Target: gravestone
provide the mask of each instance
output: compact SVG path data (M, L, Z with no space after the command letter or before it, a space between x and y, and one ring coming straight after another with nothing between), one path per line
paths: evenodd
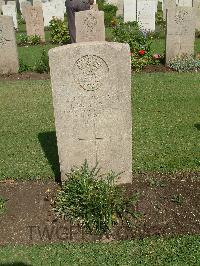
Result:
M46 41L45 40L44 26L43 17L42 6L37 4L38 5L34 6L28 4L24 4L22 5L23 15L24 16L26 23L26 28L27 34L28 36L32 36L35 35L40 36L42 42Z
M11 16L13 20L15 30L16 29L18 29L17 15L17 11L16 4L15 2L10 2L9 0L6 5L2 5L2 11L3 15L7 16Z
M137 20L139 24L143 31L149 32L150 31L155 31L155 19L156 9L155 0L138 0L137 3Z
M192 7L193 5L193 0L178 0L178 6L183 7Z
M199 32L200 30L200 0L194 0L193 4L195 13L196 26L195 27Z
M104 16L104 11L86 10L86 11L82 11L78 12L75 13L75 17L76 35L76 42L81 42L100 41L105 41L105 35Z
M21 13L22 13L22 8L24 2L26 5L27 1L29 3L31 3L26 0L19 0L19 4Z
M14 29L12 17L8 16L0 16L0 74L6 74L17 73L19 68L18 58L16 42Z
M55 0L55 1L46 2L42 3L43 14L44 18L44 26L49 26L51 20L55 17L64 21L64 12L63 1L59 0Z
M135 21L137 20L136 15L136 0L124 0L124 22L130 22Z
M26 14L28 14L28 11L26 10L27 6L31 6L31 3L27 1L25 1L21 3L20 6L22 15L24 19L25 20L26 20L25 17Z
M58 149L61 171L61 176L62 180L66 179L65 174L69 172L73 166L81 166L86 158L90 166L95 166L97 161L101 167L104 173L112 170L118 173L124 172L120 176L119 183L127 183L132 181L132 125L131 102L131 77L130 50L128 44L113 43L105 42L92 42L90 43L78 43L55 48L50 50L49 55L55 120Z
M194 12L193 8L185 7L177 7L174 12L167 10L167 21L166 44L166 64L168 64L170 60L176 57L187 56L193 56L194 54L195 29L195 19Z
M33 2L33 6L37 6L37 5L42 7L42 1L40 0L32 0Z
M163 20L166 20L166 14L167 10L173 10L171 11L175 10L176 6L176 0L164 0L163 3Z
M2 5L5 5L5 1L1 0L0 1L0 14L1 16L2 9Z

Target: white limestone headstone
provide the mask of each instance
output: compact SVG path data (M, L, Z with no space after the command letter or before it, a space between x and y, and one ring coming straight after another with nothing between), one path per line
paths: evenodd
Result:
M136 0L124 0L124 22L130 22L135 21L137 20L136 11Z
M55 48L49 51L49 57L52 88L57 141L62 180L66 179L66 173L69 173L72 167L82 165L85 159L91 167L95 167L97 161L104 174L111 170L121 174L118 183L128 183L132 181L132 123L131 100L131 72L130 49L128 44L105 42L89 42L87 43L78 43Z
M195 12L196 27L195 27L199 32L200 30L200 0L194 0L193 4Z
M173 10L171 11L175 10L177 3L178 0L163 0L163 20L166 20L166 11L169 10Z
M185 7L192 7L193 5L193 0L178 0L178 6L179 6L182 7L180 6Z
M102 11L96 11L92 9L92 10L81 11L75 13L75 17L76 37L76 42L82 42L101 41L105 41L105 33L104 16L104 12Z
M194 9L189 7L178 7L174 10L167 10L167 20L166 43L166 64L168 64L170 60L176 58L174 57L189 56L193 56L194 54L195 31L195 16Z
M8 74L17 73L19 68L18 55L14 29L13 20L11 16L0 16L0 74Z
M153 31L155 31L155 19L156 11L155 4L155 0L138 0L137 3L137 20L142 30L146 32Z
M44 18L44 26L49 26L50 21L55 17L59 19L64 20L64 12L63 1L59 0L53 0L48 2L42 3L43 14Z
M7 5L2 5L2 11L3 15L7 16L11 16L13 20L15 30L16 29L18 29L17 14L16 4L12 4L8 3Z

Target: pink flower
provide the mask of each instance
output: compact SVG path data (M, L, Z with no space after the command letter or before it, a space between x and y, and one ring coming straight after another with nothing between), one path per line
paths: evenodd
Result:
M159 54L155 54L151 57L154 57L152 58L156 60L161 58L161 55Z

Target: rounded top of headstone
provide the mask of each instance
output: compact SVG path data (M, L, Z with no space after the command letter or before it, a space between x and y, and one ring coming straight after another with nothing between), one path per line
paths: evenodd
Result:
M129 44L125 43L109 42L104 41L98 42L100 41L95 41L93 42L83 42L70 44L53 48L49 50L48 54L51 56L58 54L61 52L68 50L72 50L80 48L88 48L88 51L93 48L94 50L95 46L97 48L103 46L112 48L116 50L127 49L128 53L130 50Z

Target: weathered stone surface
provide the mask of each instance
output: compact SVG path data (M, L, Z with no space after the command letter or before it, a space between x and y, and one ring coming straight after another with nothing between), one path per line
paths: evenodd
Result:
M124 0L124 22L135 21L137 20L136 13L136 2L138 1L134 0Z
M28 3L32 4L26 0L19 0L20 11L22 12L22 9L23 3L27 4ZM22 15L23 15L23 14L22 13Z
M163 19L166 20L166 14L167 10L171 10L171 11L175 10L176 6L176 0L164 0L163 3Z
M2 11L2 5L5 5L5 1L1 0L0 1L0 15Z
M0 74L4 74L17 73L19 68L18 58L16 42L14 29L12 17L8 16L0 16Z
M81 42L100 41L105 41L105 34L104 17L104 13L103 11L85 10L87 11L83 11L77 12L75 14L76 36L76 42Z
M53 0L55 1L46 2L42 3L43 12L44 20L44 26L49 26L49 24L53 17L55 17L59 19L64 20L65 7L63 1L61 0Z
M8 3L7 1L7 5L2 5L2 11L3 15L7 16L11 16L13 20L15 30L16 29L18 29L17 14L16 3L14 2L9 1Z
M193 3L195 15L196 24L195 28L199 31L200 31L200 0L194 0Z
M35 35L40 36L42 42L43 41L44 43L45 39L44 26L43 15L42 6L37 4L38 5L34 6L27 4L23 4L22 7L23 15L26 22L26 28L27 34L28 36L32 36Z
M90 166L94 166L97 160L104 173L112 169L115 173L123 172L120 177L119 183L124 183L131 182L132 178L132 126L131 103L131 79L130 50L128 45L124 44L104 42L93 42L89 43L78 43L52 49L49 53L55 119L58 148L62 179L66 179L65 174L69 172L73 166L80 166L86 158Z
M32 6L30 2L26 1L24 1L20 3L21 12L24 19L25 19L26 21L25 16L27 13L28 15L27 6Z
M144 31L155 31L155 19L156 9L155 0L137 0L137 20L139 24L143 30Z
M193 5L193 0L178 0L178 6L183 7L192 7Z
M170 59L171 59L185 55L189 56L194 54L195 29L195 17L193 8L185 7L177 7L174 12L170 11L167 11L167 24L166 47L166 63L168 64Z

